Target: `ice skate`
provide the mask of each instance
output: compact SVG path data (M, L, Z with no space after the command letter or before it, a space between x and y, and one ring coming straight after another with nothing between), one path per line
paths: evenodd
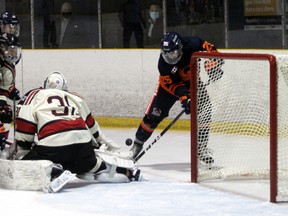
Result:
M139 169L135 169L132 171L131 169L130 174L128 177L130 180L131 181L142 181L143 179L143 175L142 177L141 170Z
M48 192L53 193L57 192L67 184L70 179L74 176L71 172L67 170L63 170L62 166L57 164L56 164L52 167L51 176L51 182L48 188Z
M198 158L200 165L204 166L205 167L211 168L214 163L214 160L212 156L213 154L213 150L207 148L200 150L198 153Z

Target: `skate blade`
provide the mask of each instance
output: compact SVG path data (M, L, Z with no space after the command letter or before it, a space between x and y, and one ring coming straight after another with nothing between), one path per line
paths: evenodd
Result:
M61 174L61 175L53 180L50 184L48 188L48 192L50 193L54 193L57 192L66 185L71 178L74 177L74 173L73 175L70 171L66 170Z

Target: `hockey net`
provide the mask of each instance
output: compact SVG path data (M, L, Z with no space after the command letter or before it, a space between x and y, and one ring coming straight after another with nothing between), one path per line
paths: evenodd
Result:
M288 55L279 55L244 53L208 53L196 52L191 59L191 69L198 73L191 73L191 176L192 182L198 182L210 180L268 180L270 187L270 202L288 201ZM214 163L209 167L201 165L197 157L203 141L205 147L211 150ZM203 133L203 128L207 130L210 133ZM199 81L203 81L205 88ZM207 92L203 94L204 87Z

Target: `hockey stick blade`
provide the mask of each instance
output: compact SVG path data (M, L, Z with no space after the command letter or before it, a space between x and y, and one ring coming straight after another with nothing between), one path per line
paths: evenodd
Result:
M147 151L162 137L175 123L183 114L185 111L186 110L182 110L164 129L153 141L152 143L148 145L145 149L140 152L134 160L136 162L141 158L142 158L144 154L146 154Z

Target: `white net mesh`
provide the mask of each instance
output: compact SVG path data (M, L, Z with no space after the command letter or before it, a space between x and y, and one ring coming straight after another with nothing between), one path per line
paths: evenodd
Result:
M213 158L214 162L210 170L199 166L198 173L198 181L217 179L229 180L236 179L265 179L269 180L270 174L270 71L269 62L265 60L233 59L226 59L222 57L222 59L212 59L218 64L211 68L204 67L207 59L198 60L198 70L200 78L204 84L210 83L204 87L199 81L198 86L198 157L201 153L201 148L208 148L213 150ZM278 126L277 132L278 136L278 155L277 159L278 191L277 195L279 200L284 200L288 199L288 84L288 56L282 55L277 55L278 97L278 110L277 114ZM211 74L219 74L224 71L223 76L219 75L219 79L215 81L210 81L215 78ZM216 67L224 61L225 63L220 67ZM206 134L202 132L206 130Z

